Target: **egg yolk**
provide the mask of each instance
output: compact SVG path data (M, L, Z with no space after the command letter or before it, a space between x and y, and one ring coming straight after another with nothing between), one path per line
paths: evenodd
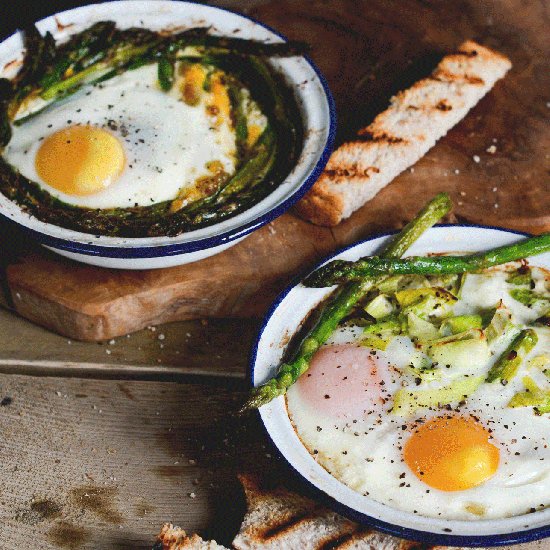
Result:
M111 185L120 175L125 165L125 157L122 145L118 139L106 130L90 126L71 126L58 131L52 134L45 139L37 152L35 162L37 172L41 179L49 185L57 190L70 195L88 195L96 193Z
M481 484L494 475L499 463L499 449L488 441L490 436L486 429L478 422L473 419L460 416L433 417L414 431L404 446L404 460L417 477L431 487L445 491L457 491L469 489Z

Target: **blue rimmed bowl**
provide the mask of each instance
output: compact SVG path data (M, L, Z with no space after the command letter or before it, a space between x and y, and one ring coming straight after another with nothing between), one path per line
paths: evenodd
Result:
M304 136L301 154L289 175L271 194L242 213L214 225L185 233L176 237L126 238L98 236L71 230L43 222L29 215L16 204L0 193L0 214L19 225L41 243L55 252L78 261L104 267L132 269L162 268L200 260L217 253L237 243L249 234L282 214L300 199L313 184L326 164L333 144L336 120L333 100L324 78L312 62L306 57L271 59L272 65L280 72L294 92L301 113ZM50 30L56 39L62 40L98 21L109 19L121 27L140 26L157 30L181 26L211 26L215 34L233 34L237 29L239 37L267 41L280 42L285 38L268 27L245 16L224 9L187 2L160 0L155 1L129 0L90 5L59 13L36 23L42 33ZM12 77L10 62L22 58L23 46L21 34L15 34L0 44L0 76Z
M426 517L396 509L355 492L332 476L313 459L296 434L288 416L284 397L280 397L260 409L261 419L269 436L283 457L299 476L319 498L344 516L393 535L432 545L483 547L519 543L550 537L550 509L504 519L465 521ZM250 377L254 386L260 385L275 374L290 337L297 331L311 310L329 294L331 289L306 288L298 283L287 288L276 300L266 317L252 351L250 365ZM435 227L428 231L407 252L411 255L424 255L435 252L446 253L460 251L478 252L519 241L525 234L490 227L450 225ZM391 238L391 233L360 242L333 255L324 262L334 259L353 260L378 253ZM530 263L550 269L550 252L531 259Z

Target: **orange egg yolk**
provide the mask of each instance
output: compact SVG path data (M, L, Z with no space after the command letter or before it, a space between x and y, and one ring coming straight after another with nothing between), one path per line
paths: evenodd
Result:
M72 126L58 131L52 134L45 139L37 152L35 162L37 173L44 182L61 192L71 195L88 195L96 193L106 188L118 179L124 167L125 157L122 145L118 139L110 133L103 129L90 126Z
M457 491L469 489L481 484L494 475L499 465L499 449L489 441L490 435L482 425L473 419L460 416L435 417L423 424L413 432L404 447L404 461L418 478L433 488L445 491Z

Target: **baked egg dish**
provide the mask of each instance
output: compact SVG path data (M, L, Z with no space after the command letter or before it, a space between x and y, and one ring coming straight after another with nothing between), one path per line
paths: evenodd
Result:
M497 519L540 511L550 505L550 317L550 272L522 261L463 275L395 275L387 278L361 301L315 354L307 371L289 388L286 397L287 411L296 433L313 458L334 477L357 492L391 507L422 516L461 520Z
M290 43L271 44L211 35L208 28L192 28L178 33L156 32L139 28L120 30L112 23L104 20L58 44L48 32L44 37L33 27L25 31L26 54L15 78L0 80L0 191L42 221L89 233L137 237L177 234L220 221L259 202L286 177L298 156L301 140L300 115L292 92L266 60L269 56L296 55L296 46Z

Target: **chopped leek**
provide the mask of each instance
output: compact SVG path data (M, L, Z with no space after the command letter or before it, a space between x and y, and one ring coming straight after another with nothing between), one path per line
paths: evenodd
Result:
M508 278L508 282L513 285L520 286L529 286L532 279L530 269L526 272L522 272L518 271L513 272Z
M481 367L486 363L489 358L490 354L486 339L483 337L460 339L443 342L435 342L430 345L427 352L434 362L438 364L440 367L453 368L461 370L469 370Z
M378 334L389 331L395 334L400 334L403 330L403 322L399 316L393 316L388 318L366 326L363 331L367 334Z
M546 377L550 379L550 355L543 354L532 358L528 363L528 370L533 369L540 370Z
M401 290L395 293L395 297L405 314L411 312L422 318L431 317L439 317L448 311L449 307L453 305L458 300L451 293L440 287L426 287L422 288Z
M473 315L462 315L445 319L440 328L440 335L447 336L464 332L470 329L482 329L482 316L475 314Z
M379 294L364 307L365 311L370 315L376 319L381 319L386 317L392 313L394 308L390 300L387 296L383 294Z
M426 390L414 390L407 388L400 389L394 395L394 402L391 413L402 416L409 416L415 413L419 408L434 408L453 403L460 402L476 391L483 381L483 377L467 377L456 381L442 388Z
M524 387L526 387L526 391L515 394L507 405L513 408L531 406L540 414L549 413L550 411L550 390L542 389L536 384L532 378L527 376L523 378Z
M538 293L528 289L517 288L510 291L511 297L517 301L527 306L530 306L538 302L545 301L550 301L550 297Z
M368 335L361 339L360 344L365 347L376 349L384 351L395 334L390 332L386 332L379 335Z
M507 336L517 329L512 322L512 313L505 307L501 303L496 309L492 318L485 330L485 335L489 343L493 343L505 336Z
M408 333L411 339L422 342L426 342L437 339L440 335L438 329L431 323L421 318L411 311L407 316L408 326Z

